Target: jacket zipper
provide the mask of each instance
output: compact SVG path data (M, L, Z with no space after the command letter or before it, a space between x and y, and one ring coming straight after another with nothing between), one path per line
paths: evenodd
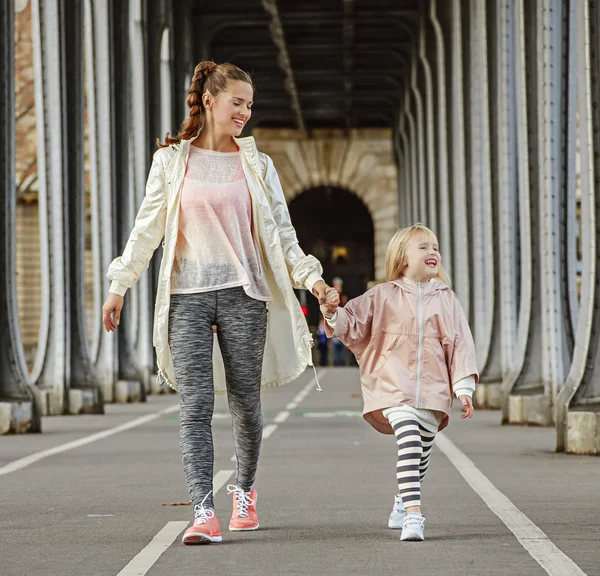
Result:
M418 338L417 363L416 385L415 408L419 408L420 384L421 374L422 352L423 328L422 294L422 283L418 282L417 306L418 314L418 323L419 327Z

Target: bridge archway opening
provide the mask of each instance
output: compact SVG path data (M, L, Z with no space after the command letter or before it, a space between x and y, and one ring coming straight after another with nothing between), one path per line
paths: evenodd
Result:
M343 292L348 298L352 298L364 292L375 273L374 242L374 225L369 209L357 195L346 189L333 186L321 186L308 189L296 196L289 204L290 213L301 246L306 253L312 254L323 264L323 277L330 286L333 278L340 277L343 281ZM315 298L307 298L305 304L308 309L308 321L310 326L316 326L319 321L319 308Z

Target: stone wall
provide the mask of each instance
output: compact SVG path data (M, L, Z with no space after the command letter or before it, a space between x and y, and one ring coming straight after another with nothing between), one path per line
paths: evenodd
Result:
M334 186L347 189L359 196L368 208L374 224L375 268L375 280L380 281L385 278L385 253L388 243L398 226L398 199L397 172L393 156L391 131L386 129L366 129L346 131L338 130L314 130L309 137L295 130L269 129L258 128L253 131L259 149L271 156L278 172L288 203L297 195L308 189L321 186Z

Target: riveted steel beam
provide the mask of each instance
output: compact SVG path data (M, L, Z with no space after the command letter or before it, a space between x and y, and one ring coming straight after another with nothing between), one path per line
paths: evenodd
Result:
M301 132L305 132L306 130L299 99L298 92L290 59L284 33L276 0L261 0L262 5L270 17L269 26L273 41L278 51L278 61L285 76L284 86L290 96L291 102L291 107L297 127Z
M462 4L460 0L451 0L450 6L451 16L451 68L452 72L451 81L451 111L452 125L451 129L452 171L453 188L452 193L453 204L452 209L452 220L454 225L453 240L453 260L454 268L453 279L456 291L467 317L470 318L470 288L471 280L469 260L468 227L466 185L465 130L463 79L462 15Z
M3 193L0 208L0 231L3 249L0 253L1 286L0 293L0 321L4 329L0 332L0 400L3 410L0 419L0 433L13 432L41 432L41 421L38 404L29 385L27 370L22 348L17 307L16 278L16 199L15 176L15 95L14 22L14 0L3 0L0 4L0 30L3 40L0 44L0 75L4 80L0 89L0 176Z
M491 342L494 315L494 277L492 201L491 176L489 110L487 28L485 4L475 0L470 0L470 26L469 43L471 70L469 77L470 118L469 123L471 176L469 186L470 223L473 271L472 280L471 304L474 320L473 330L477 351L477 359L480 370L484 373Z
M423 70L425 103L424 116L424 136L426 143L425 147L427 151L424 156L426 171L427 223L434 230L438 230L438 222L437 218L438 204L436 181L435 140L434 94L431 67L426 52L427 42L426 29L427 23L426 8L425 4L421 4L419 27L419 39L418 43L419 59Z
M452 277L453 263L451 246L450 209L448 155L447 109L445 49L444 42L444 35L438 15L439 8L437 0L431 0L430 7L430 17L434 33L436 59L434 63L436 70L436 102L437 106L436 115L437 125L436 138L438 170L437 184L439 204L439 238L444 254L444 266Z
M354 0L343 0L343 18L342 22L343 30L343 81L344 111L347 128L350 129L353 124L351 116L353 83L353 74L354 60L353 56L355 32L354 17Z

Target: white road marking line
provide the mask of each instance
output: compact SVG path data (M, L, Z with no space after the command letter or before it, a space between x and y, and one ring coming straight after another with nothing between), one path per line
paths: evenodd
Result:
M0 476L15 472L51 456L65 452L97 441L142 425L157 419L166 414L179 411L179 404L178 404L155 413L149 414L126 423L58 446L32 454L14 461L0 468Z
M460 449L444 434L440 433L436 436L435 444L446 456L471 487L511 531L526 550L550 576L586 576L582 570L550 541L545 533L540 529L524 514L501 492L490 481Z
M283 411L276 415L275 419L274 417L274 422L279 424L285 422L286 419L290 416L290 412L288 411Z
M213 479L213 496L217 494L217 493L229 480L234 473L234 470L221 470L216 473Z
M149 571L159 558L170 546L181 532L188 526L190 522L181 521L177 522L169 522L137 556L116 576L144 576ZM234 470L219 470L213 478L213 496L229 481L234 472ZM263 439L269 438L277 428L278 424L269 424L263 428ZM293 402L299 402L309 393L316 383L314 377L301 392L298 396L302 395L300 399ZM289 416L289 412L282 411L275 417L274 422L284 422ZM236 461L235 453L230 461ZM179 406L168 409L173 411Z
M144 576L149 571L159 558L170 546L178 536L190 523L186 521L171 521L166 524L143 550L137 555L119 572L117 576Z
M341 411L325 412L306 412L302 415L306 418L328 418L345 417L349 417L354 418L363 416L363 412L359 411L339 410Z
M270 424L266 426L265 426L263 430L263 437L262 435L263 440L269 438L277 428L278 426L275 424Z
M144 576L149 571L159 558L170 546L182 531L189 526L189 522L185 521L171 521L166 524L146 547L132 559L129 563L117 576ZM213 479L213 496L227 483L234 472L233 470L222 470L217 472Z
M269 438L277 428L277 424L282 423L290 416L289 410L293 410L297 407L298 403L302 401L306 395L310 393L316 384L316 379L313 377L305 387L298 394L295 399L286 406L287 411L283 411L277 414L274 419L275 424L270 424L264 427L262 439L264 440ZM236 463L236 455L234 454L229 460ZM322 378L326 371L325 369L318 374Z

